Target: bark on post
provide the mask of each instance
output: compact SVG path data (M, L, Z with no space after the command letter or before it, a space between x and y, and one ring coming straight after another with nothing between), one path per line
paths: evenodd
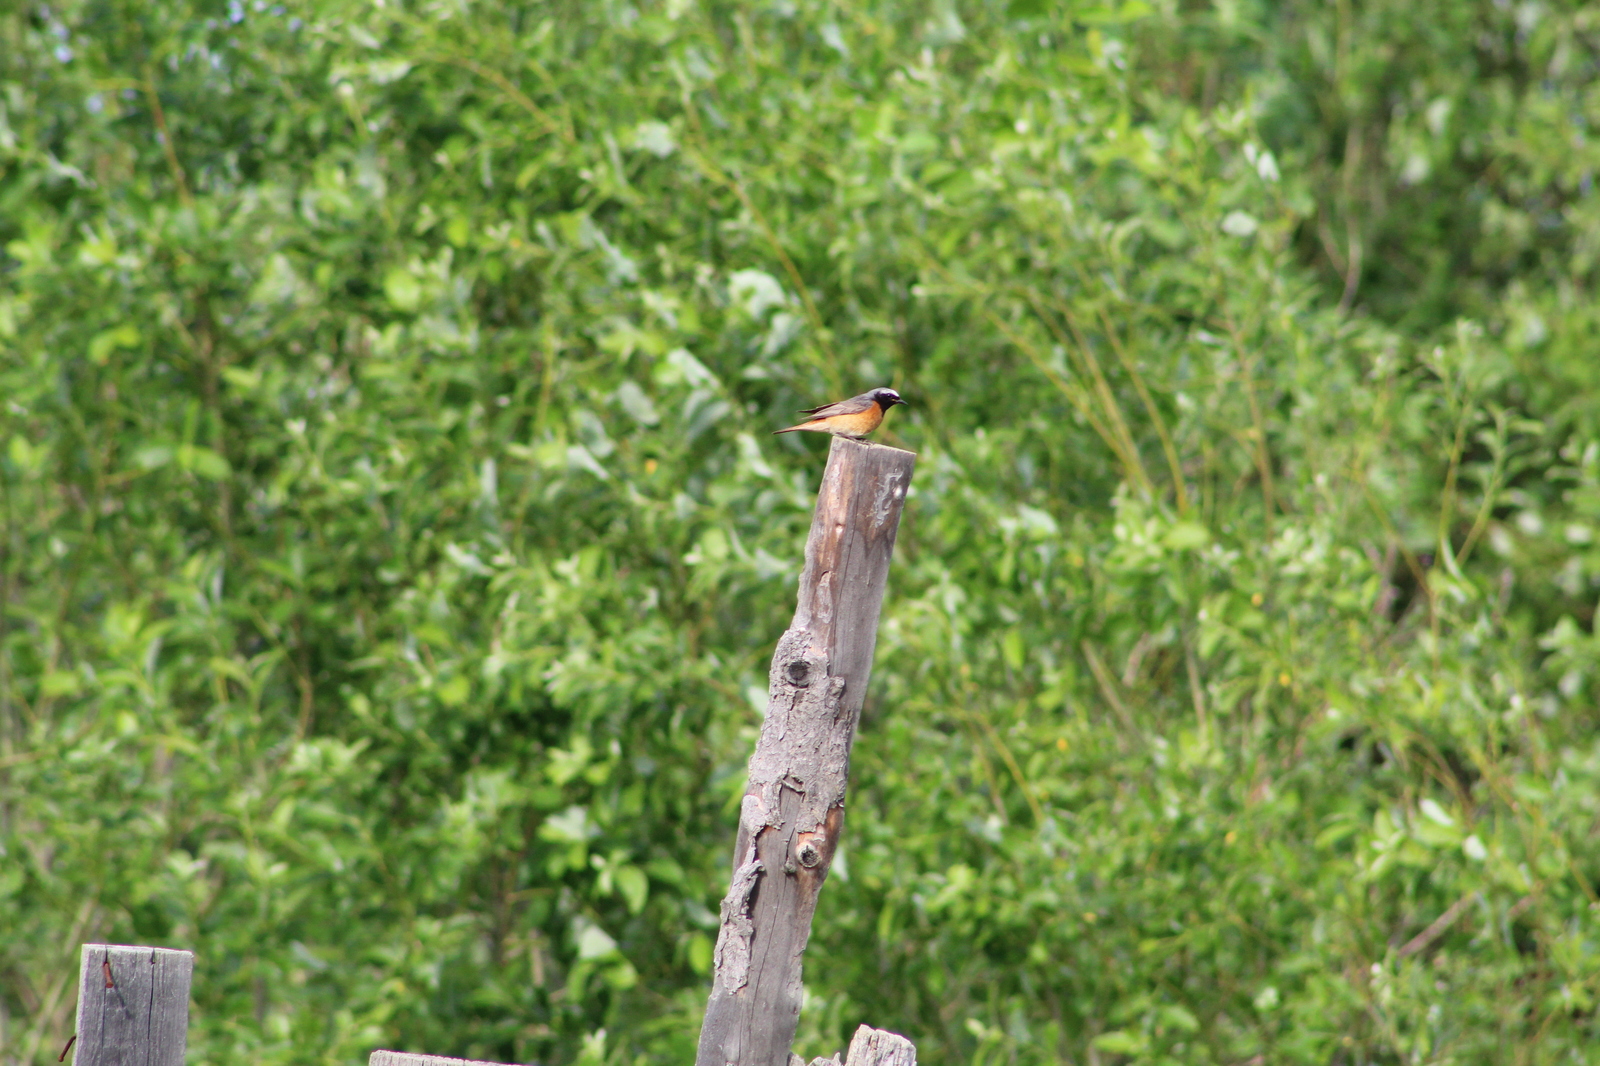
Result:
M835 437L808 537L795 619L779 641L771 666L766 718L751 762L735 847L731 887L722 904L712 990L700 1038L696 1066L787 1066L802 999L801 966L819 891L829 869L841 831L850 750L868 682L888 567L915 458L911 452Z
M86 944L82 948L77 1021L72 1050L76 1066L184 1066L187 1018L194 956L191 952L150 947Z

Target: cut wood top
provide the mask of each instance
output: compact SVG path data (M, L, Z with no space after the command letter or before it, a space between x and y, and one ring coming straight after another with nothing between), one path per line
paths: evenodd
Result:
M75 1066L184 1066L189 1000L194 958L190 951L126 945L83 944L74 1056Z

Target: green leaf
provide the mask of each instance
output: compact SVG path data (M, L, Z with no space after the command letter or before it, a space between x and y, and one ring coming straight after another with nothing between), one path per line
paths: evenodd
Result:
M137 466L146 471L158 469L171 461L175 453L175 449L168 445L148 444L138 448L134 454L134 461Z
M598 834L599 828L589 820L588 812L583 806L573 805L559 813L550 815L541 827L539 833L542 839L558 842L584 843Z
M104 365L109 359L111 352L118 348L136 348L142 339L138 329L131 324L124 323L111 329L100 331L91 341L89 347L89 359L97 365Z
M1200 1024L1195 1015L1183 1006L1175 1004L1169 1004L1158 1007L1156 1013L1162 1024L1182 1032L1192 1033L1199 1030Z
M649 884L644 872L636 867L629 865L616 868L612 873L618 889L624 897L630 913L637 914L643 910L649 894Z
M617 953L617 942L597 925L586 924L578 935L577 947L579 959L588 960L605 958Z
M412 273L404 268L396 267L385 272L383 283L384 292L389 302L396 310L407 313L416 311L420 305L422 297L422 288L420 283Z
M691 968L696 974L705 975L710 974L714 945L712 939L703 933L695 933L690 936L687 951L688 961Z
M8 447L8 455L11 461L25 477L38 472L43 464L46 454L44 449L31 444L27 438L19 434L11 437Z
M436 690L437 695L442 704L448 707L459 707L466 701L471 692L471 681L463 675L457 675L442 683Z
M180 466L210 480L224 480L230 476L231 469L226 459L218 453L208 448L192 445L182 445L177 450L176 454Z
M1190 522L1177 522L1162 536L1162 542L1165 547L1175 550L1190 550L1204 547L1212 541L1209 531L1201 524Z
M1006 663L1014 670L1020 670L1026 662L1027 648L1020 630L1013 629L1007 632L1002 641L1002 649Z
M1117 1054L1142 1055L1148 1047L1148 1040L1142 1035L1120 1030L1111 1030L1095 1037L1091 1042L1092 1046L1099 1050Z
M82 678L76 673L69 671L52 671L45 674L40 681L40 694L49 698L74 695L82 689Z
M1430 797L1424 797L1419 804L1419 808L1422 814L1431 821L1442 827L1455 827L1455 819L1451 816L1434 800Z
M223 377L228 383L241 392L251 392L259 386L261 381L260 371L234 366L224 367L221 372Z
M658 424L659 416L653 404L641 388L634 381L628 380L619 385L616 395L618 402L629 416L642 425L651 426Z

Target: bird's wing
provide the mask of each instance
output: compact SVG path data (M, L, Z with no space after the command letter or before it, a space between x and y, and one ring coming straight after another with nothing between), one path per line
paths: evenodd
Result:
M826 418L842 415L862 413L877 403L869 394L862 394L848 399L810 409L803 409L802 412L817 418Z

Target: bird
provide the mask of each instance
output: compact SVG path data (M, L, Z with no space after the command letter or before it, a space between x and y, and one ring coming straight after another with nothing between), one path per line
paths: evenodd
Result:
M861 440L878 428L890 407L906 403L893 388L881 387L847 399L801 411L813 417L797 425L774 431L774 435L804 430L820 432Z

